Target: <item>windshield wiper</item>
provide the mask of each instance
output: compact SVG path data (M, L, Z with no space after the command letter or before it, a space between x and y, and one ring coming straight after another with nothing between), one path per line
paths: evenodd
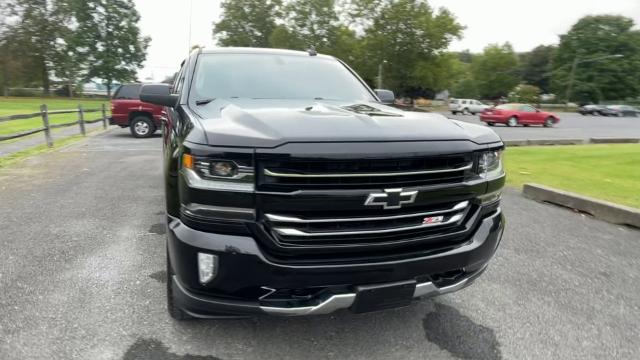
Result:
M195 101L195 104L198 105L198 106L207 104L217 99L213 98L209 98L207 99L200 99Z

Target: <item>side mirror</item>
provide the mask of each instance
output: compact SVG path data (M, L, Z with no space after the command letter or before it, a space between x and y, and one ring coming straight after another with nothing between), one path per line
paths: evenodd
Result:
M381 89L376 89L374 90L379 99L382 104L394 104L395 98L395 96L393 92L389 90Z
M139 97L141 101L152 104L170 107L176 107L178 100L178 94L171 94L171 86L167 84L149 84L142 86Z

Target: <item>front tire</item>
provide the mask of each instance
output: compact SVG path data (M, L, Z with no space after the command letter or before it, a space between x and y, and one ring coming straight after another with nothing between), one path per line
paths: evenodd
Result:
M489 125L487 126L495 126L495 123L491 122L486 123Z
M137 138L146 138L150 137L155 133L156 129L155 125L151 119L145 116L138 116L131 120L130 125L130 130L132 135Z
M514 127L518 125L518 119L514 116L510 118L509 119L507 122L507 126L512 127Z
M553 127L553 126L555 122L553 118L550 117L546 119L543 125L545 127Z
M464 108L466 109L463 109L462 114L465 115L469 115L469 111L468 108Z

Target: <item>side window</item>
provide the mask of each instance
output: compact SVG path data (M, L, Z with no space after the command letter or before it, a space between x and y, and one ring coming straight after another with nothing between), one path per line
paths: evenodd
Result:
M184 66L182 66L175 79L172 88L172 93L175 94L180 94L182 90L182 88L184 81Z
M467 104L467 100L463 100L462 103L462 104L466 105Z
M524 105L520 107L520 111L527 112L535 112L535 110L532 106L526 105Z
M139 94L141 86L142 85L136 84L134 85L122 85L114 95L114 99L132 100L136 100L139 98Z

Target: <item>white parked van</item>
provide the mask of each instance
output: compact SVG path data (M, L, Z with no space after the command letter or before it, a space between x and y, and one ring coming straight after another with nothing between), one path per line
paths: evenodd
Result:
M484 104L477 100L469 99L451 99L449 102L449 109L454 116L458 113L466 114L464 115L470 114L474 115L481 112L485 109L491 106Z

